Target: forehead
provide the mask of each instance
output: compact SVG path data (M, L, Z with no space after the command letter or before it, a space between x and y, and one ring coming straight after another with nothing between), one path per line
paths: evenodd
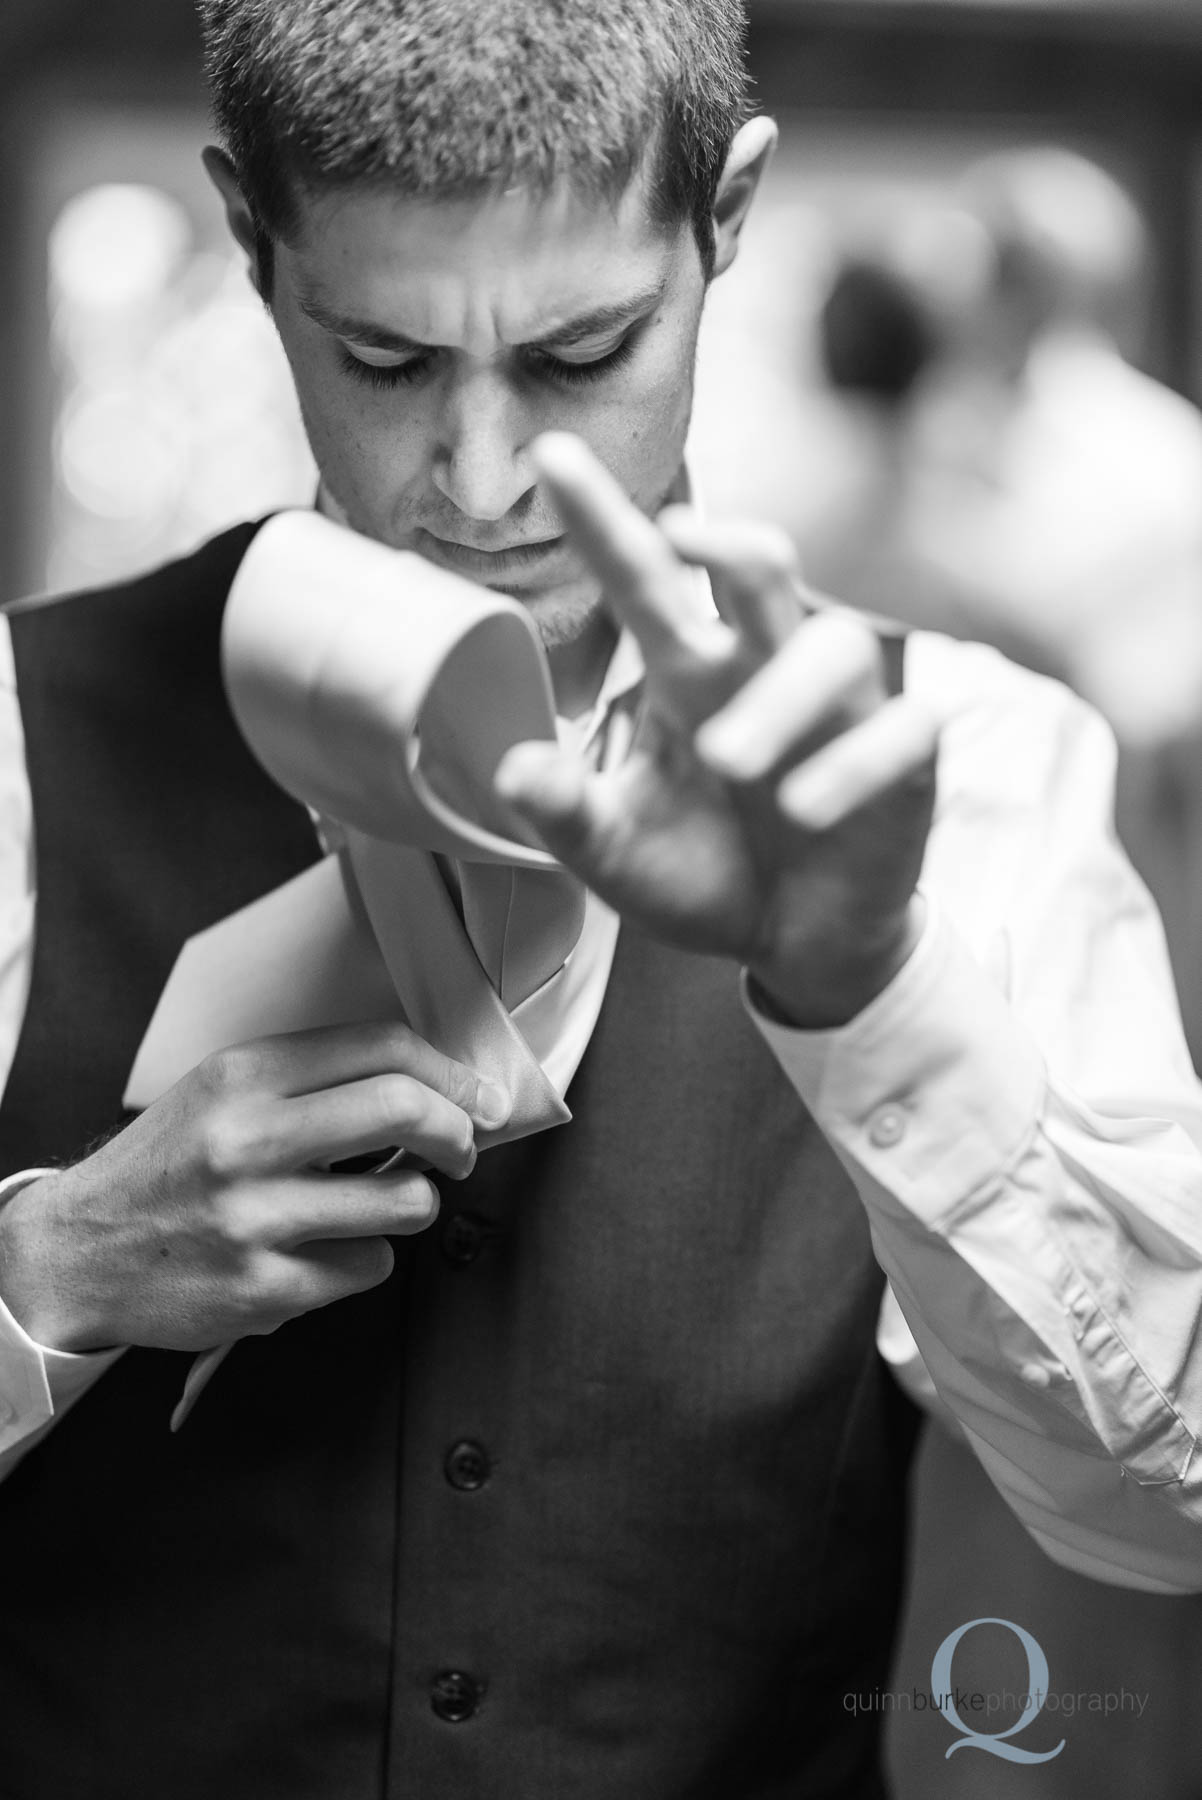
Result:
M341 188L303 199L300 228L289 244L279 246L279 265L298 299L429 342L482 351L497 343L519 343L549 334L559 324L657 285L671 286L685 264L691 236L686 226L665 228L653 220L641 182L635 181L613 200L589 199L564 183L541 195L525 189L465 198L415 199L375 185Z

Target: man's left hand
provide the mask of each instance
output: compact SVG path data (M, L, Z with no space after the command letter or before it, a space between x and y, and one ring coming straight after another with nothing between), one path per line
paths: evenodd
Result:
M748 967L760 1000L785 1020L808 1028L837 1027L863 1008L896 974L917 942L922 913L915 892L932 815L938 720L909 696L887 696L879 638L867 623L841 608L807 607L788 540L770 528L703 523L686 508L670 507L656 524L638 511L580 441L557 433L535 446L539 470L575 546L600 580L615 621L635 632L647 667L644 711L633 750L621 767L599 774L553 745L529 743L511 749L498 769L497 788L535 827L549 849L618 912L679 948L734 958ZM695 565L708 570L719 616L700 605Z

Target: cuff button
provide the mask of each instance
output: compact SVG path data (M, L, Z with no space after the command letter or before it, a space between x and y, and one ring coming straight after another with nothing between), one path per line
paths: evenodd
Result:
M869 1126L868 1134L870 1142L877 1148L890 1148L899 1143L905 1134L907 1122L903 1108L895 1104L887 1104L880 1107L872 1117Z

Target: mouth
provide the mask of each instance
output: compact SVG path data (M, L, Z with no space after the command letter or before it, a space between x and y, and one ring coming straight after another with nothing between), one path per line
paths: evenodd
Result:
M415 547L421 555L438 565L487 585L519 586L543 574L546 566L565 549L566 541L564 535L486 549L439 537L422 527L415 533Z

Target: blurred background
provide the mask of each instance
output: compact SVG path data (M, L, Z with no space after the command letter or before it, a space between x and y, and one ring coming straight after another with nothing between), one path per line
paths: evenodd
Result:
M760 104L781 122L782 143L735 269L715 287L701 345L692 461L710 510L771 516L793 533L815 585L908 622L986 640L1077 687L1109 716L1120 742L1119 830L1162 906L1195 1062L1202 1053L1202 422L1202 0L752 0L752 59ZM197 157L208 131L190 0L2 0L0 7L0 597L112 579L185 549L233 520L311 498L315 481L279 348L230 245ZM890 1753L899 1800L1026 1795L1196 1799L1202 1791L1202 1601L1133 1596L1064 1575L1027 1543L965 1451L932 1427L918 1459L910 1604L893 1689L929 1691L933 1655L947 1634L971 1618L1015 1620L1040 1640L1057 1693L1144 1696L1144 1709L1041 1716L1021 1742L1063 1752L1035 1767L967 1749L948 1761L952 1732L930 1711L891 1714ZM956 1680L993 1692L1027 1685L1021 1646L1003 1626L979 1626L957 1651Z

